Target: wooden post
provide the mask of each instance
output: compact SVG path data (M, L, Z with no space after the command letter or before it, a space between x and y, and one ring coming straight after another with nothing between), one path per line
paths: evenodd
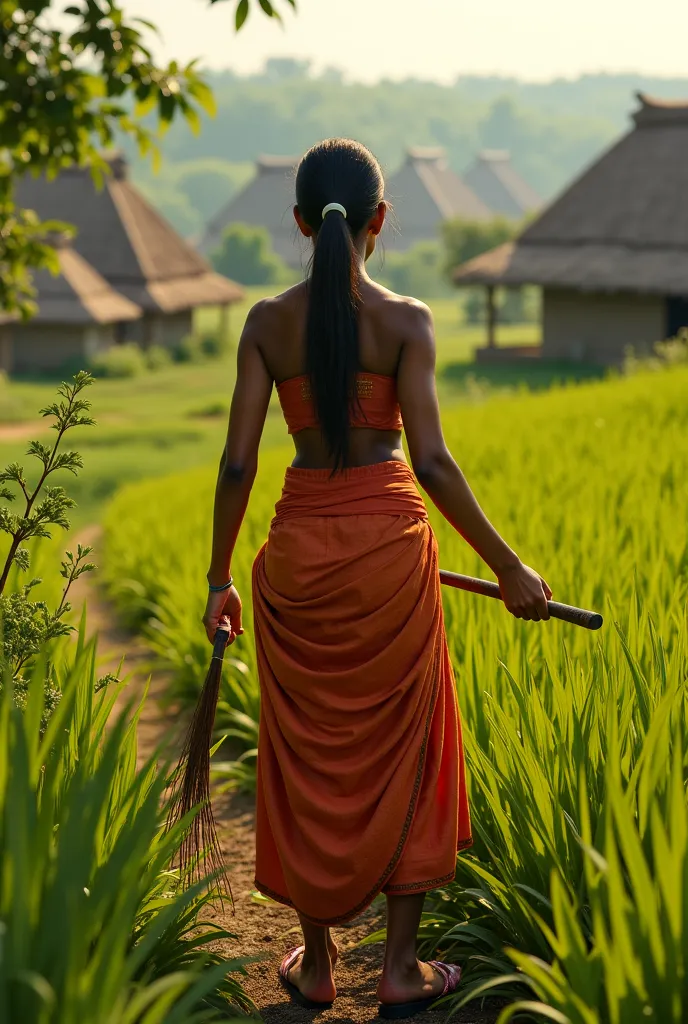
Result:
M220 338L221 344L226 345L229 350L231 342L230 329L230 304L226 303L221 307L220 320Z
M496 346L496 318L495 285L489 284L486 289L487 321L487 347L493 350Z
M10 324L0 327L0 371L10 375L13 368L13 337Z

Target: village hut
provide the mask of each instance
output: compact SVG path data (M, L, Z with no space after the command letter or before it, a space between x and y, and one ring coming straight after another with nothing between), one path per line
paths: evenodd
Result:
M542 205L542 200L537 194L518 173L512 164L509 152L504 150L486 150L478 154L473 164L463 175L463 180L486 206L496 215L519 221Z
M117 343L123 336L128 326L142 318L143 310L118 292L65 241L56 240L60 272L55 276L47 270L36 271L34 282L37 295L37 313L26 323L13 316L0 314L0 368L7 373L57 369L70 362L82 366L95 354Z
M445 151L441 148L425 148L415 147L407 150L406 158L399 170L388 179L386 193L393 207L392 224L385 229L384 242L388 250L405 251L419 242L438 239L441 225L446 219L459 218L471 221L486 221L492 219L493 212L449 166Z
M134 340L146 347L153 344L174 348L192 331L194 309L206 306L228 307L242 298L243 288L212 270L203 258L180 237L172 227L143 197L128 178L126 160L118 153L109 158L110 174L106 175L102 189L97 187L89 168L67 168L53 180L25 176L17 187L18 206L35 210L42 219L66 222L77 229L73 244L75 250L117 292L141 309L143 315L132 322L120 340Z
M688 102L665 102L638 93L639 107L633 115L634 127L575 182L513 242L486 253L457 268L453 278L458 285L485 285L488 298L488 347L479 354L481 358L497 358L500 352L494 348L494 290L500 286L538 285L542 287L542 356L553 359L580 360L609 365L620 364L629 348L640 354L650 352L655 342L675 335L688 321Z
M220 246L225 230L232 224L241 223L266 228L271 238L273 249L290 267L298 268L303 265L303 248L299 244L298 234L292 213L294 202L294 179L297 159L293 157L263 155L257 160L255 174L249 183L226 204L208 224L199 245L199 251L208 257Z

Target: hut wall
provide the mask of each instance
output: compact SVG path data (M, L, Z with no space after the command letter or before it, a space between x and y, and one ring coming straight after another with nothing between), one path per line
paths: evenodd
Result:
M127 324L125 334L126 341L133 341L145 348L155 345L164 347L171 350L177 348L186 337L193 332L193 311L187 310L180 313L170 314L147 314L144 318Z
M109 326L50 324L31 322L13 325L11 331L12 344L11 367L13 372L28 373L47 371L58 369L66 363L79 362L85 367L89 356L112 344L113 328Z
M177 348L186 337L193 333L193 313L190 309L183 312L158 318L156 325L157 344L169 349Z
M543 293L543 358L586 361L615 366L622 362L629 346L639 355L649 353L654 343L664 338L664 301L662 297L625 294L583 293L571 290L545 289Z

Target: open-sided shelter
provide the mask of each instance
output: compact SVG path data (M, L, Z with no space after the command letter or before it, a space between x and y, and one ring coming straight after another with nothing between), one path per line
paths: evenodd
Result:
M581 360L605 364L619 364L630 347L638 354L647 353L657 341L675 335L688 321L688 102L667 102L639 94L639 107L633 115L634 127L566 190L517 240L473 259L455 270L454 279L458 285L482 284L487 287L488 307L494 310L494 289L499 286L540 285L543 291L542 357ZM494 343L494 315L488 317L492 335L488 340L488 350Z

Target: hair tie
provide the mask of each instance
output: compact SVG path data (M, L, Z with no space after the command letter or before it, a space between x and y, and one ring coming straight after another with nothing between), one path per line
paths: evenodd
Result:
M338 203L334 202L328 204L323 208L321 216L323 220L328 213L332 211L336 211L342 214L345 220L347 217L347 212L344 206Z

